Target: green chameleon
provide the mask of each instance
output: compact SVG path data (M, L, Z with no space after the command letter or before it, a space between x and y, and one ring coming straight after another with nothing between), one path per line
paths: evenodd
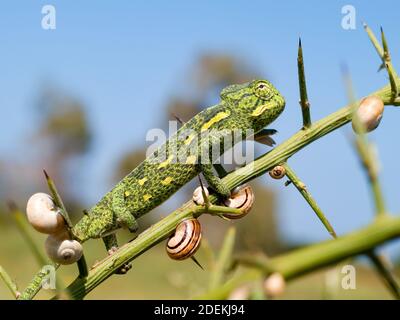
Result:
M137 219L162 203L201 172L205 178L210 188L221 198L226 198L230 196L231 192L214 173L212 160L208 157L217 148L219 157L225 151L222 140L232 134L235 129L243 133L243 138L248 138L247 134L248 130L253 130L257 141L257 136L266 138L277 131L263 128L275 120L284 109L285 103L284 99L271 83L265 80L255 80L249 83L229 86L223 89L220 95L221 102L202 111L187 122L171 137L125 177L93 207L87 211L81 220L74 226L72 231L77 240L83 242L91 238L103 238L107 249L110 253L118 247L115 231L120 228L126 228L133 232L137 230Z

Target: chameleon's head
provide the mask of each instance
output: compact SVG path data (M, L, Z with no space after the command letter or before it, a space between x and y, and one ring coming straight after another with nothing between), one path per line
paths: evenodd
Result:
M221 99L226 102L244 119L246 118L250 120L255 131L259 131L277 118L282 112L285 106L285 101L283 97L275 87L268 80L255 80L253 81L239 85L231 85L222 90L221 95Z

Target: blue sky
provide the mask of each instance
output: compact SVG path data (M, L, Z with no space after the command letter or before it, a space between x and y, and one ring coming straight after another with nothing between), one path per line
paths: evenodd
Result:
M350 69L357 94L362 96L387 84L385 72L377 73L379 60L362 27L365 20L377 33L380 25L384 26L395 66L399 66L398 17L400 6L397 1L284 1L190 1L148 1L144 2L124 1L113 2L109 1L2 1L0 13L0 104L3 116L0 141L0 154L10 158L21 153L24 142L33 131L37 116L33 111L32 104L44 84L49 83L79 98L86 104L95 138L91 153L91 161L87 160L83 179L89 204L110 188L110 169L127 148L144 145L146 131L160 124L166 99L190 89L185 86L187 73L199 54L205 52L232 53L243 58L271 80L287 99L286 111L273 126L280 131L276 139L278 143L287 138L299 128L301 120L298 98L296 59L298 36L302 37L309 94L313 119L320 119L347 103L339 65L346 63ZM292 166L303 179L340 235L368 223L374 214L365 178L347 138L348 126L314 143L291 159ZM281 231L289 240L314 241L327 238L326 232L318 223L307 205L294 188L283 188L280 183L264 178L265 182L277 191L279 199L279 218L282 223ZM399 177L397 166L399 153L398 142L395 137L400 121L400 110L387 106L381 125L370 137L377 143L383 170L381 177L388 206L392 212L399 212L397 184ZM41 28L41 9L47 3L56 7L57 30L46 31ZM341 26L341 7L348 3L356 8L356 30L344 30Z

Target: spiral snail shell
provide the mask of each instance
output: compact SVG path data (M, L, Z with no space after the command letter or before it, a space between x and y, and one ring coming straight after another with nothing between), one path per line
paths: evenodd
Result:
M26 212L29 223L38 231L42 233L48 234L52 234L61 232L65 227L65 222L63 218L50 195L43 193L36 193L30 197L27 203Z
M286 174L286 170L283 166L279 165L278 165L273 168L273 169L269 171L269 175L274 179L279 179L283 178Z
M247 214L248 214L251 209L254 202L254 193L252 189L248 184L240 189L228 199L223 202L228 207L238 209L240 209L241 214L229 214L231 213L224 214L225 217L231 219L237 219L241 218Z
M45 250L49 258L53 261L60 264L65 265L71 264L77 262L81 258L83 251L82 245L78 241L70 239L67 232L61 232L63 233L49 235L45 242Z
M201 225L198 220L193 218L182 221L177 227L173 236L171 236L167 243L166 250L170 258L177 260L183 260L193 256L199 247L201 240Z

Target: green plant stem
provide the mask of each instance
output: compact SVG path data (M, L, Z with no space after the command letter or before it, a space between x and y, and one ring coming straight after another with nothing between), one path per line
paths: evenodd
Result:
M343 236L299 249L270 259L263 264L261 259L255 259L253 266L250 258L247 260L245 265L255 267L236 275L223 285L196 298L201 299L226 299L234 288L245 283L259 279L274 272L278 272L287 280L295 278L320 268L340 262L347 258L366 253L378 246L392 239L400 236L400 217L385 215L376 219L372 224Z
M83 298L88 293L114 273L121 266L137 257L170 235L174 230L177 224L184 219L205 213L197 211L191 200L181 207L142 233L133 241L124 245L114 254L104 259L92 269L89 272L88 277L76 279L67 289L71 294L71 297L75 299ZM245 166L227 175L221 180L231 189L237 187L250 180L263 174L271 169L276 165L283 162L309 144L344 125L350 121L352 117L352 110L351 106L347 106L324 118L315 123L307 130L300 130L287 140L266 154ZM373 94L382 98L385 104L398 103L391 101L391 95L390 86L387 85ZM211 203L215 203L217 199L213 194L209 198Z
M235 241L236 231L234 227L231 227L227 232L224 239L220 252L211 275L209 289L213 289L219 286L223 281L226 271L230 264L233 250Z
M58 265L51 262L49 260L42 252L38 247L30 233L30 229L31 227L28 223L24 214L20 210L14 203L10 202L9 204L9 208L12 213L17 226L20 233L28 245L30 250L33 254L37 261L39 266L49 265L53 265L57 270ZM62 281L58 275L56 275L57 289L58 290L65 287ZM42 288L38 287L37 292Z
M386 208L381 186L379 181L378 160L372 150L372 145L368 141L366 136L362 131L355 136L355 145L362 164L367 174L374 200L375 207L375 211L377 215L381 215L386 213Z
M53 180L52 179L45 170L43 170L46 180L49 189L53 199L57 207L61 209L61 213L67 225L68 229L72 229L72 223L69 217L69 215L65 207L61 197L57 190L57 189Z
M43 170L50 192L57 207L61 209L61 213L65 221L67 226L67 230L71 238L73 238L73 235L71 231L72 227L73 226L68 213L60 195L53 180L48 174L45 169ZM77 262L77 265L79 273L79 275L82 279L88 275L88 270L85 257L83 253L81 257Z
M399 90L397 82L398 78L397 74L393 66L390 56L387 43L382 28L381 29L381 33L383 48L381 46L379 42L374 34L370 28L364 22L364 27L366 31L368 36L377 52L382 61L382 62L388 73L390 82L391 90L391 100L394 101L397 99Z
M309 192L306 188L305 184L301 181L295 173L287 163L282 164L286 171L286 175L289 179L292 182L303 197L314 211L319 219L333 238L336 238L337 236L332 226Z
M42 288L42 283L45 277L48 276L48 270L44 268L41 268L39 272L34 276L32 280L27 287L21 294L18 299L21 300L30 300L34 298ZM56 269L60 266L56 264L55 264L50 264ZM58 280L56 280L57 282L58 284Z
M17 285L16 284L9 275L6 271L1 265L0 268L0 277L4 282L11 292L14 297L15 298L17 299L18 298L20 294L18 291Z
M353 110L353 114L352 123L356 133L355 138L355 148L368 177L374 199L376 215L385 214L386 210L382 190L379 181L379 175L378 160L375 153L372 148L372 144L368 140L365 127L361 122L356 111L359 105L355 98L352 82L349 74L345 72L344 79L346 84L347 94L349 99L350 105Z
M394 275L391 271L390 268L381 256L380 256L373 251L370 252L366 254L368 255L368 256L372 262L375 266L377 271L381 276L381 277L388 288L396 299L400 300L400 288L396 280Z
M302 112L303 124L303 128L309 128L311 125L310 104L308 99L306 83L304 67L304 64L302 48L301 39L299 39L298 54L297 60L298 72L299 87L300 93L300 104Z

